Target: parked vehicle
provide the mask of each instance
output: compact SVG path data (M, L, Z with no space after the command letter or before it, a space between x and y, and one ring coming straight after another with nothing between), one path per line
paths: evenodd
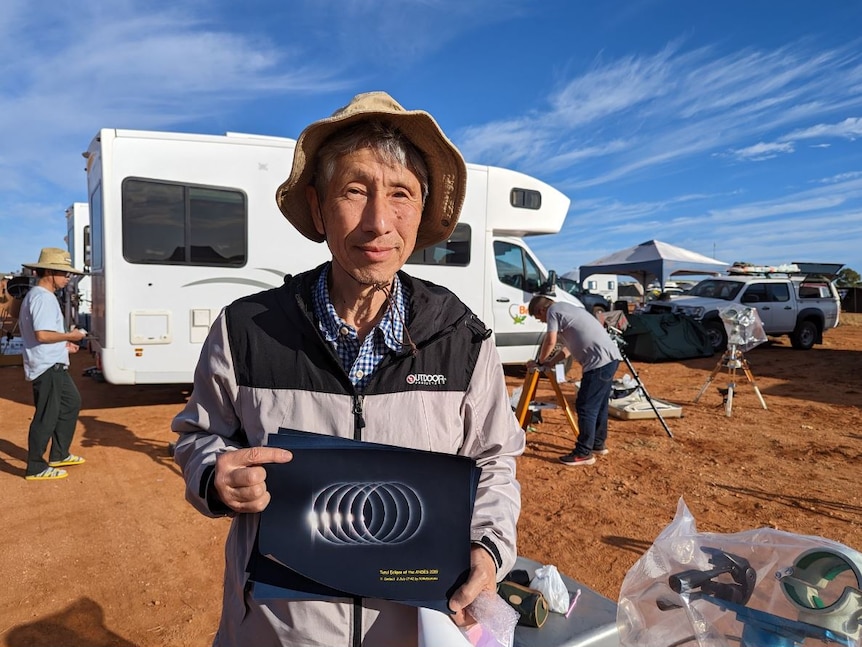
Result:
M562 277L558 277L556 283L560 288L575 297L591 312L595 315L601 313L610 311L612 306L608 299L599 294L595 294L587 290L583 290L579 282L573 279Z
M838 325L839 321L840 302L837 290L828 278L812 275L766 275L731 275L703 280L684 295L674 297L669 301L650 301L645 308L646 313L672 312L687 315L701 322L707 330L711 345L719 352L727 346L727 333L718 310L734 302L756 308L767 336L789 335L793 349L809 350L816 343L822 343L823 332Z
M62 305L65 323L68 329L72 324L89 330L90 326L91 298L91 280L90 275L73 276L68 286L63 291ZM66 209L67 230L66 243L71 256L73 267L80 269L87 269L86 252L89 247L89 207L87 203L75 202Z
M274 200L275 190L289 173L295 144L293 139L229 133L223 136L103 129L92 140L86 156L90 220L89 232L92 303L89 340L104 379L114 384L189 383L209 327L223 307L239 297L281 284L284 276L309 269L329 259L328 247L307 240L286 223ZM413 254L406 271L450 288L492 329L503 363L522 363L535 356L545 326L527 315L527 305L534 292L547 289L548 273L524 241L525 236L559 232L571 202L563 193L532 177L506 169L468 164L467 193L460 221L449 241ZM555 297L578 304L575 298L559 290Z

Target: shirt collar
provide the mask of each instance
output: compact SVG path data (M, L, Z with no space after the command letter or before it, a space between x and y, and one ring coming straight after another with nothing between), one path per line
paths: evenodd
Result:
M400 351L404 345L401 341L404 337L404 327L407 315L407 289L396 273L393 281L390 298L394 305L394 309L387 308L381 320L375 327L373 335L382 335L383 342L389 350ZM312 303L315 315L319 322L319 327L325 339L330 342L336 341L342 327L346 327L353 333L355 329L338 316L331 301L328 289L327 280L331 262L325 265L319 276L312 294Z

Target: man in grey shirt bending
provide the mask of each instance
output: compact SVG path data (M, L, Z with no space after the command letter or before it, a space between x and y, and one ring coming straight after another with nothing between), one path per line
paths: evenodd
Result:
M595 463L595 454L604 455L608 453L606 443L608 428L608 405L614 377L622 357L619 350L604 328L594 316L585 310L564 302L555 302L546 296L535 296L529 304L529 314L547 325L547 332L540 349L538 362L528 362L528 368L537 367L543 369L554 365L569 355L581 365L583 373L575 404L578 421L579 434L574 450L558 459L563 463L572 466L591 465ZM554 351L559 341L562 346L560 350Z

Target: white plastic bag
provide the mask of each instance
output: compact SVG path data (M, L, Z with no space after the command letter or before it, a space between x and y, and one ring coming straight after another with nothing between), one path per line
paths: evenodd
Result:
M570 600L568 591L557 569L554 565L545 565L536 569L535 575L530 583L530 587L540 591L544 596L548 604L550 611L562 614L568 613Z

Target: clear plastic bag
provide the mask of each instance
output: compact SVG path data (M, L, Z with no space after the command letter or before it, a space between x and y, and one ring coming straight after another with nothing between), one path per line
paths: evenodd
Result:
M496 593L483 590L471 604L467 606L466 610L478 623L464 632L471 644L477 647L512 647L514 640L514 632L520 615L501 597Z
M691 513L680 498L675 518L629 571L622 584L618 608L621 647L687 645L702 647L727 647L771 645L814 645L838 643L847 647L862 647L862 554L843 545L820 537L800 535L764 528L732 534L698 533Z
M530 583L530 587L539 591L543 594L548 604L550 611L562 614L568 613L570 600L569 593L555 565L545 565L536 569L535 574Z
M728 346L733 347L745 353L760 344L766 342L768 338L764 331L762 321L756 308L733 304L718 309L719 315L724 325L727 337Z

